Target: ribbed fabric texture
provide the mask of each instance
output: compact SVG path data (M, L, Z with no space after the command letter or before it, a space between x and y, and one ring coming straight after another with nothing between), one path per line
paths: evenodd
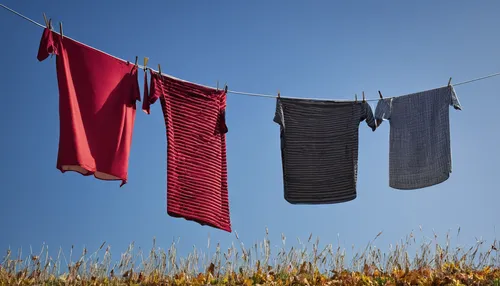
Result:
M374 132L376 126L370 106L365 102L340 102L298 99L277 98L274 121L280 125L281 149L285 200L293 204L321 204L347 202L356 198L356 190L358 155L358 135L359 123L365 120Z
M167 213L174 217L180 217L227 231L231 232L228 195L226 149L226 141L225 134L227 130L225 122L226 92L207 88L166 77L151 71L150 97L148 102L153 103L156 99L160 98L166 125L168 145L167 156L168 163L167 172Z
M455 109L461 109L459 101L452 86L448 86L431 90L380 100L375 111L375 116L379 124L385 119L389 120L390 124L389 178L389 186L396 189L406 190L417 189L432 186L446 181L449 177L452 169L449 114L449 106L453 105Z

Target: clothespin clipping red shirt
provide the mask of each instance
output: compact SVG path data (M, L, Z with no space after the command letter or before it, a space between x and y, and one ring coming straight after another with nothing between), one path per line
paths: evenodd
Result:
M50 29L51 30L52 30L51 19L48 20L45 13L43 13L44 20L46 25L46 28Z
M47 19L46 15L47 14L43 13L44 20L46 25L46 29L48 29L52 31L52 24L51 19ZM52 52L50 56L52 58L54 56L54 52Z
M45 13L43 13L44 21L46 25L46 28L48 28L48 21Z

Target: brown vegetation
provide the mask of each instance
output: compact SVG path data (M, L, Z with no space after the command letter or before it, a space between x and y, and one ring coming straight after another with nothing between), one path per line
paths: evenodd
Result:
M121 256L119 262L113 263L109 246L105 248L105 242L95 253L88 255L86 248L76 261L72 262L73 248L70 253L70 261L66 263L67 268L61 269L65 257L61 250L55 259L49 257L48 249L45 245L39 254L32 254L24 259L19 251L17 258L9 249L0 266L0 285L208 285L405 285L500 285L500 259L498 250L500 243L495 240L491 245L479 240L474 246L466 248L456 247L451 249L449 234L443 246L437 243L437 235L429 241L416 245L415 237L412 233L384 254L373 243L381 233L376 236L361 253L356 254L346 263L346 250L329 244L319 249L319 238L312 242L312 234L306 243L298 242L299 248L286 249L284 234L276 255L271 255L271 244L266 231L266 238L260 243L246 249L236 233L238 249L234 244L224 252L217 244L214 255L208 255L195 248L186 258L178 258L175 241L167 251L157 248L153 239L153 246L150 252L133 254L133 242ZM409 249L414 246L418 246L411 256ZM210 250L210 238L206 249Z

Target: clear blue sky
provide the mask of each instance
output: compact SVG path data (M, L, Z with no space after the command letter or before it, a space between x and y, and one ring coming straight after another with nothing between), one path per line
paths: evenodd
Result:
M63 20L65 34L117 56L133 61L136 56L150 58L150 65L161 63L163 72L191 81L214 86L217 80L234 90L274 94L280 89L282 96L350 99L364 91L369 98L376 98L378 89L386 96L396 96L446 85L449 77L458 82L500 71L499 1L439 1L149 1L145 4L134 1L23 1L3 0L5 4L40 22L44 11L56 26ZM262 239L268 226L272 245L278 244L282 231L292 243L297 236L305 240L311 232L325 243L337 243L338 235L345 246L363 246L380 231L385 231L376 244L383 248L422 226L426 236L431 236L433 228L440 236L461 226L461 243L473 243L476 237L493 241L500 219L498 176L500 136L497 131L500 77L456 87L464 111L450 110L453 158L453 172L449 180L437 186L414 191L397 191L388 187L389 123L373 132L363 123L360 128L358 199L338 205L304 206L291 205L284 201L278 125L273 122L275 103L273 99L228 95L227 119L229 130L227 137L231 220L233 228L247 246ZM6 105L0 115L0 159L2 163L0 201L0 249L34 246L38 250L44 241L53 249L86 246L95 250L104 240L111 244L115 255L133 241L147 249L155 235L159 246L168 247L174 238L180 237L180 253L186 253L194 245L206 247L208 234L226 249L235 235L166 215L166 139L164 122L159 104L153 105L151 116L137 112L131 153L128 184L119 189L119 182L106 182L74 173L62 174L55 168L59 136L58 93L54 58L40 63L35 59L42 29L0 8L0 25L2 29L0 90Z

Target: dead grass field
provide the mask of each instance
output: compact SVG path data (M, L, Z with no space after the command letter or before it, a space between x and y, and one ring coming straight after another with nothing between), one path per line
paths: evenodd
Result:
M224 250L208 241L207 248L195 248L185 257L177 257L177 243L172 243L168 249L160 249L153 238L153 246L149 252L135 251L133 242L119 258L112 258L110 247L103 243L97 251L90 253L85 249L79 254L73 253L73 247L67 257L61 250L55 258L49 257L48 246L43 246L41 252L26 255L8 250L0 265L0 285L208 285L394 285L500 285L500 242L496 241L491 242L479 241L468 247L450 247L450 234L448 233L442 244L438 244L438 236L417 243L413 232L384 253L374 245L381 232L366 246L362 252L356 253L347 261L346 249L329 244L319 249L319 238L314 238L311 234L306 242L298 241L298 246L287 248L285 235L278 243L279 247L271 246L267 230L263 241L250 247L245 247L236 233L236 239L230 248Z

